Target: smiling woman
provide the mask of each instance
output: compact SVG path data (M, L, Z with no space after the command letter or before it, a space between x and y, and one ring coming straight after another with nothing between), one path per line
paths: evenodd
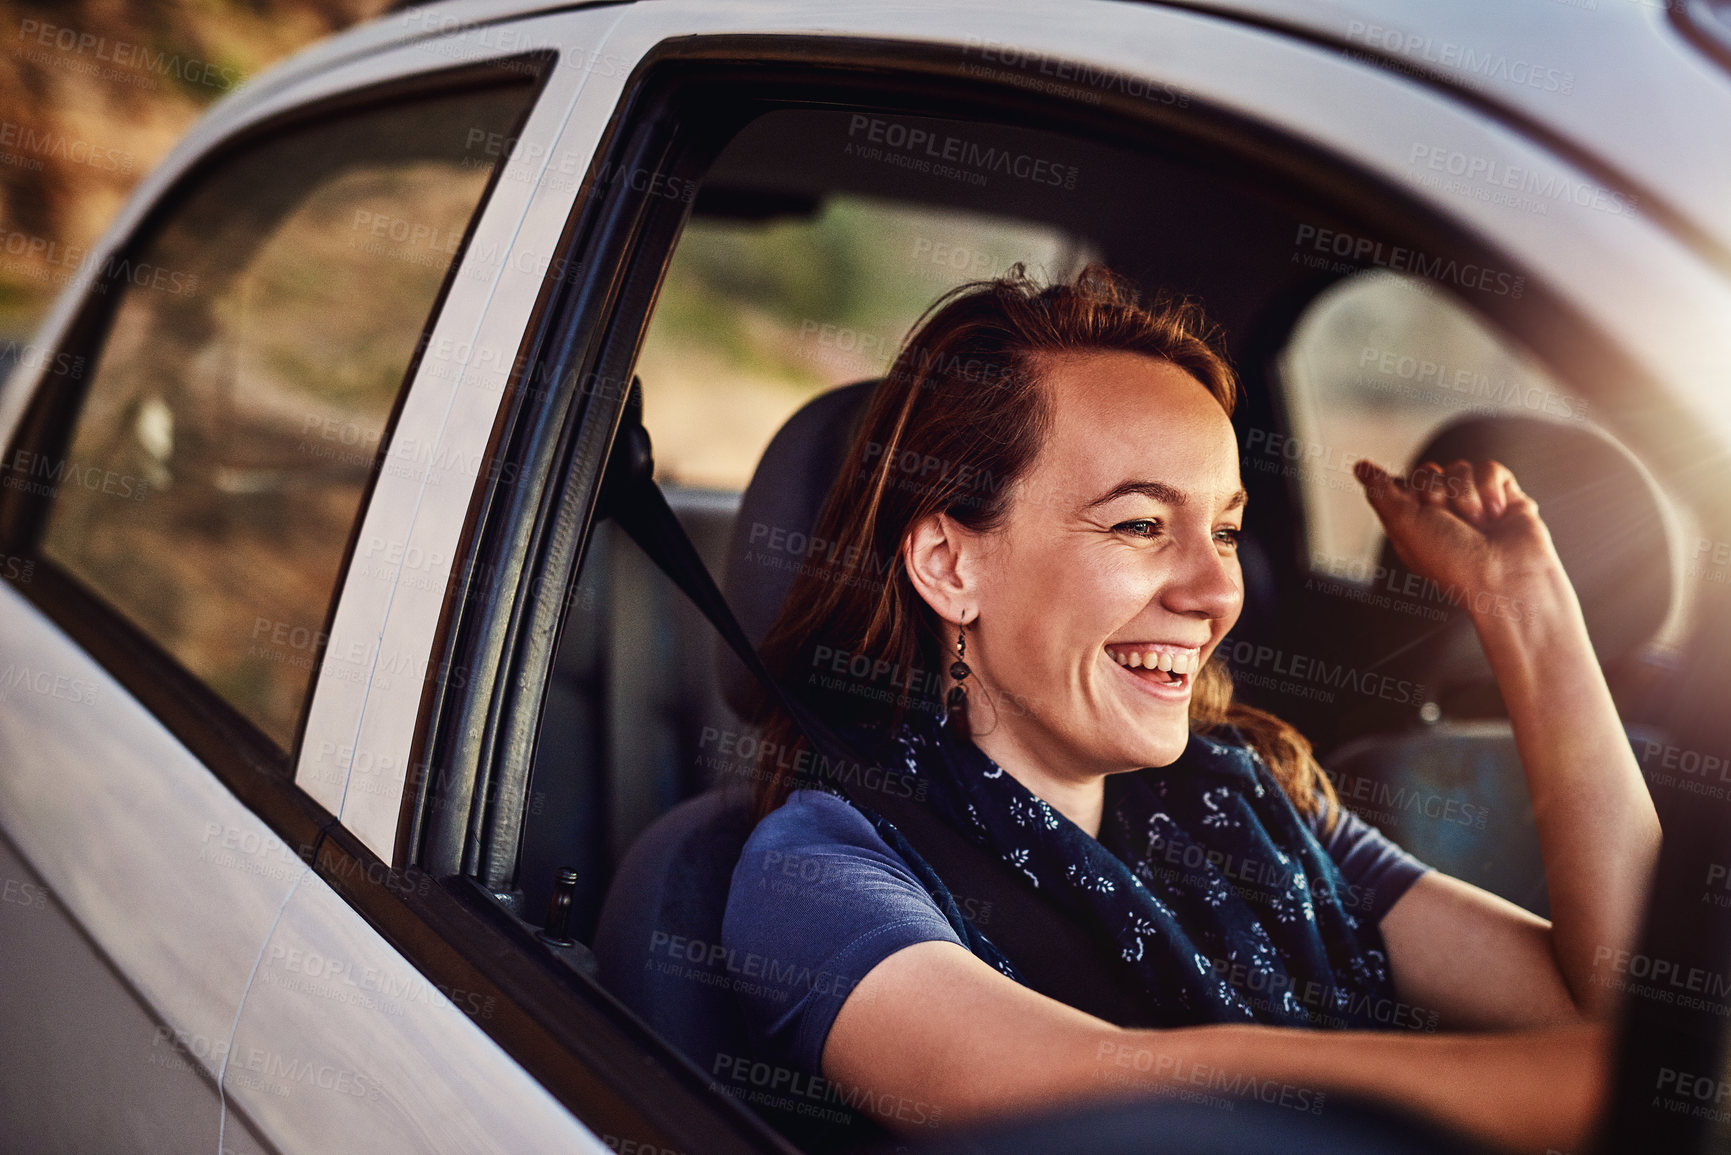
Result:
M869 1104L923 1102L923 1126L1172 1086L1198 1064L1246 1078L1390 1098L1497 1141L1569 1146L1584 1132L1604 1073L1596 1057L1610 996L1591 974L1595 944L1629 944L1658 841L1657 821L1588 643L1580 610L1534 504L1497 462L1428 464L1402 479L1362 462L1355 473L1397 551L1417 573L1526 600L1540 610L1516 624L1488 615L1475 623L1510 708L1550 870L1554 924L1421 864L1338 804L1305 739L1280 719L1236 702L1218 650L1244 605L1237 542L1247 508L1230 417L1238 387L1197 306L1163 299L1144 304L1130 282L1092 265L1071 282L1043 288L1021 272L955 289L929 309L871 399L814 532L839 556L879 559L880 581L803 568L762 648L769 669L860 749L906 773L948 826L1018 872L1079 931L1076 940L1050 943L1054 958L1097 951L1128 977L1089 1014L1039 992L996 942L972 895L954 893L902 832L867 805L826 790L809 757L782 758L757 788L758 823L735 869L723 930L728 950L773 960L771 980L740 995L761 1050L777 1061L863 1090ZM778 750L805 744L793 722L765 700L758 716ZM837 652L893 683L820 675L821 657ZM1160 1055L1126 1082L1112 1055ZM1430 1036L1438 1026L1506 1033ZM904 1112L879 1109L889 1126L907 1128Z

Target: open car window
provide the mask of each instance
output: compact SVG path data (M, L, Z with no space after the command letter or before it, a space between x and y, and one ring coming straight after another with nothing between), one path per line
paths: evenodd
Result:
M727 199L715 196L718 211L708 211L708 197L685 228L665 280L637 367L644 384L645 422L655 445L657 478L667 484L742 491L772 435L799 406L826 389L882 375L919 314L943 291L969 280L1001 275L1018 261L1042 277L1061 278L1080 268L1093 253L1086 240L1053 227L968 209L934 209L838 192L766 219L726 215ZM747 130L756 137L774 133L777 118L801 114L777 112Z

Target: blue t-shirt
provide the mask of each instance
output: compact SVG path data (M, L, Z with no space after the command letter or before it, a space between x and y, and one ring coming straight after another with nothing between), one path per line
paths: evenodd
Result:
M747 1022L774 1059L820 1075L822 1050L834 1020L848 994L879 962L907 946L926 941L950 941L967 948L908 865L849 802L825 791L799 789L753 829L733 873L721 934L727 951L763 958L765 981L740 993ZM1309 824L1347 883L1345 906L1362 921L1377 922L1428 868L1343 806L1333 833L1323 836L1320 813ZM989 912L965 911L989 938Z

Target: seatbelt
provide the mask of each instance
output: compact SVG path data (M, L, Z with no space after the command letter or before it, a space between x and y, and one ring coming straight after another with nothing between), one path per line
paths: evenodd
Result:
M832 775L830 783L858 806L877 812L893 824L937 873L951 893L991 907L990 937L1034 990L1121 1026L1143 1025L1139 1011L1147 1002L1128 969L1112 963L1115 944L1097 935L1037 891L1025 877L917 800L863 785L864 774ZM611 517L692 601L819 753L826 768L873 765L787 691L767 670L654 478L652 449L641 419L641 385L634 376L622 424L605 468L596 517Z

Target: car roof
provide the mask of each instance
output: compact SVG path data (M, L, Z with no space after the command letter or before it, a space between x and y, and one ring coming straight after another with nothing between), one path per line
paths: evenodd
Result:
M1341 52L1343 61L1389 70L1465 101L1519 134L1540 142L1634 204L1722 270L1731 274L1731 151L1722 128L1731 122L1731 54L1718 60L1688 34L1683 0L1554 0L1516 4L1501 0L1133 0L1099 0L1067 9L1065 20L1109 22L1113 6L1155 5L1261 27ZM221 134L231 116L310 75L391 47L473 26L505 23L549 13L618 4L618 0L444 0L404 4L372 21L310 46L227 98L198 134L206 140ZM1003 13L1006 7L1048 12L1050 0L928 0L928 5ZM907 0L853 0L844 7L824 4L840 36L845 34L848 11L907 10ZM637 0L631 5L643 16L665 9L668 35L680 34L685 0ZM704 0L706 7L735 5L773 30L777 8L757 0ZM790 0L779 7L791 13L807 10L819 0ZM1375 109L1342 113L1374 117ZM982 36L989 40L990 21L982 21Z
M1341 51L1344 58L1393 71L1466 100L1521 134L1541 141L1615 190L1631 192L1640 211L1657 219L1721 268L1731 272L1731 152L1721 127L1731 123L1731 70L1690 37L1683 0L1554 0L1517 4L1500 0L1099 0L1100 19L1108 19L1113 3L1152 4L1263 27ZM259 95L311 73L388 47L474 25L490 24L608 3L604 0L450 0L420 4L410 1L378 19L310 47L254 83ZM907 7L905 0L854 0L844 9L831 8L838 28L846 28L845 11ZM680 2L635 0L643 13L666 7L670 35L679 33ZM758 0L705 0L706 5L740 4L773 27L775 8ZM1050 0L990 0L993 11L1024 5L1037 11ZM1065 19L1087 19L1087 5L1076 5ZM987 9L979 0L950 0L957 7ZM784 9L797 12L809 5L793 0Z

